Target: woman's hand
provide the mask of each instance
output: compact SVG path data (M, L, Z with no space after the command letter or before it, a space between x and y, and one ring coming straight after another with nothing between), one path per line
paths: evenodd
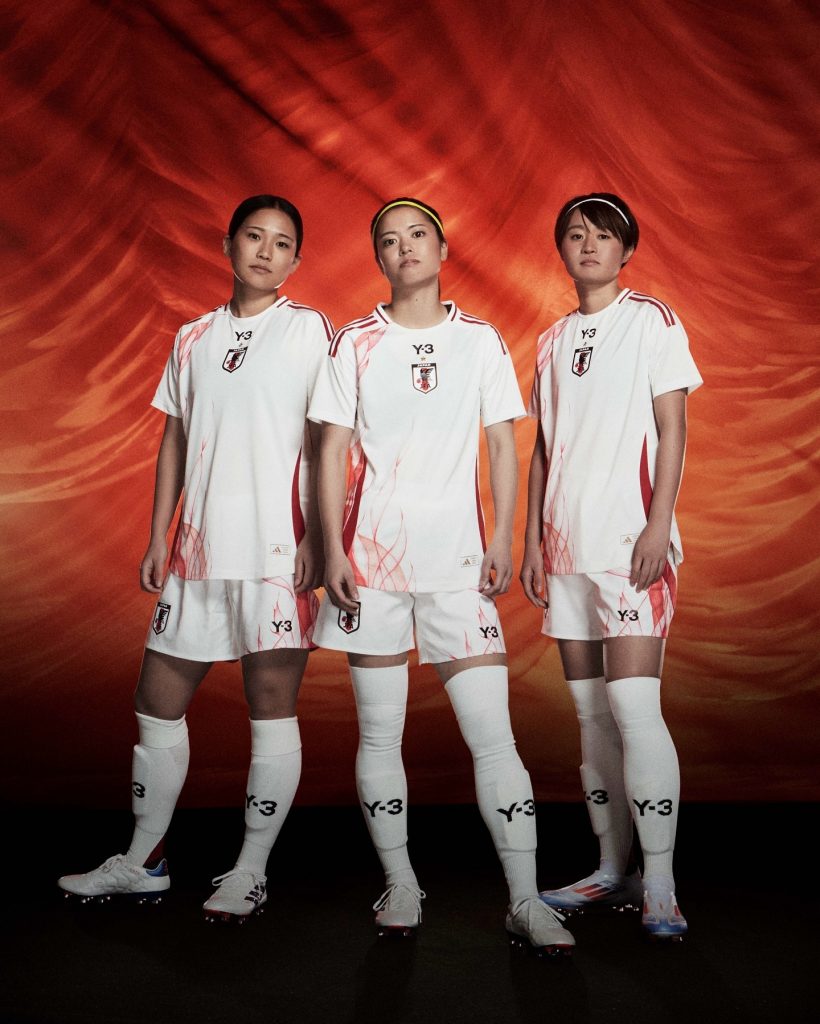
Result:
M327 556L325 571L325 588L332 603L336 606L348 612L357 612L359 607L359 597L353 570L349 560L343 553Z
M543 557L539 546L526 546L525 553L519 577L528 600L536 607L542 610L548 608L548 597L543 564Z
M161 592L165 577L165 568L168 555L167 545L164 539L151 542L140 564L140 583L141 589L147 592L157 594Z
M661 577L667 560L670 541L670 530L663 525L655 525L650 522L641 533L635 544L632 557L630 583L639 592L647 589Z
M498 596L508 591L513 576L511 546L493 538L485 553L482 563L478 588L480 593L489 598Z

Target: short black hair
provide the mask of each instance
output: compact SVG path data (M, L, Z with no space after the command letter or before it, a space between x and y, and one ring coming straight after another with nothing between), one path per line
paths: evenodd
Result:
M625 249L629 248L636 249L639 238L639 228L636 218L626 203L619 196L609 193L593 193L574 197L566 202L561 209L556 219L554 232L555 244L559 251L568 227L572 212L579 206L583 207L581 212L594 226L615 236L621 241Z

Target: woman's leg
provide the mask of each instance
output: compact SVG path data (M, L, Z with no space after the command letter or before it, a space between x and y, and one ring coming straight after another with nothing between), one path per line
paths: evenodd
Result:
M642 850L644 866L644 925L650 933L663 937L679 937L686 929L686 924L676 905L674 896L673 857L680 796L680 775L676 749L661 712L660 679L664 649L664 640L648 637L621 637L605 641L605 665L609 702L620 731L624 755L624 783Z
M211 667L212 662L197 662L146 649L134 698L139 730L139 743L134 749L132 779L132 805L135 821L135 830L126 856L130 863L141 865L161 855L162 844L187 774L189 759L188 733L185 715L195 692Z
M115 855L98 868L85 874L65 876L57 883L67 892L87 898L127 895L156 899L169 887L167 867L163 861L155 867L143 867L161 855L162 843L187 774L189 750L185 713L198 686L211 667L211 662L189 661L146 648L135 695L135 705L139 730L139 741L133 752L132 802L135 824L132 840L127 853Z
M491 836L509 888L510 904L506 925L510 936L552 953L567 953L574 945L574 938L560 924L561 918L544 905L538 897L536 866L537 839L535 809L531 780L517 752L509 716L507 663L505 654L488 654L438 663L434 666L443 682L457 718L462 735L473 757L476 793L479 810Z
M423 896L409 858L407 823L407 785L401 750L408 691L408 673L407 652L385 656L348 654L359 727L359 743L356 760L356 785L365 821L385 875L387 891L375 906L377 910L376 923L380 931L396 930L405 934L417 926L421 918L419 901Z
M308 650L290 648L256 652L242 657L243 682L250 718L251 740L251 757L245 799L245 827L244 840L234 868L214 879L217 889L203 906L208 919L245 918L266 901L267 862L295 797L301 774L301 740L296 710L298 693L307 662Z

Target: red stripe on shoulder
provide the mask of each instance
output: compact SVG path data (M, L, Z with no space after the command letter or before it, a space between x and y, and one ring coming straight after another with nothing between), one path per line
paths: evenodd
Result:
M633 292L628 295L629 300L641 303L648 303L656 308L661 314L667 327L674 326L676 322L674 314L670 307L656 298L638 293Z
M499 331L491 323L476 317L460 312L459 319L468 324L478 325L487 327L495 333L501 347L503 353L507 355L507 350Z
M331 341L329 355L334 358L337 353L340 342L347 333L364 329L377 325L380 321L374 315L350 323L339 329L333 337Z
M328 339L331 340L333 336L333 327L328 317L319 310L307 305L296 303L292 301L288 301L287 305L292 309L303 310L314 313L320 318Z

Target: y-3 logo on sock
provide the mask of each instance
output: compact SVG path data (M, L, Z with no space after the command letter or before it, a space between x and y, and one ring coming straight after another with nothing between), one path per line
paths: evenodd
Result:
M520 803L515 802L506 809L497 807L497 811L505 816L508 823L511 823L514 815L522 813L527 816L531 816L535 814L533 799L527 799Z
M141 799L145 797L146 791L145 786L137 781L132 781L132 792L134 796Z
M369 811L371 818L375 818L378 811L386 812L391 815L397 815L402 813L404 808L402 799L398 798L394 798L386 801L377 800L371 804L363 801L363 806Z
M640 801L633 799L633 803L638 810L641 817L645 816L646 810L654 812L661 816L668 816L672 814L674 806L673 801L669 799L665 799L659 800L654 803L650 800Z
M597 789L585 794L586 801L598 805L608 804L609 799L607 790Z
M257 810L264 816L271 816L275 813L277 806L277 802L272 800L260 800L253 794L246 794L246 810L252 807Z

